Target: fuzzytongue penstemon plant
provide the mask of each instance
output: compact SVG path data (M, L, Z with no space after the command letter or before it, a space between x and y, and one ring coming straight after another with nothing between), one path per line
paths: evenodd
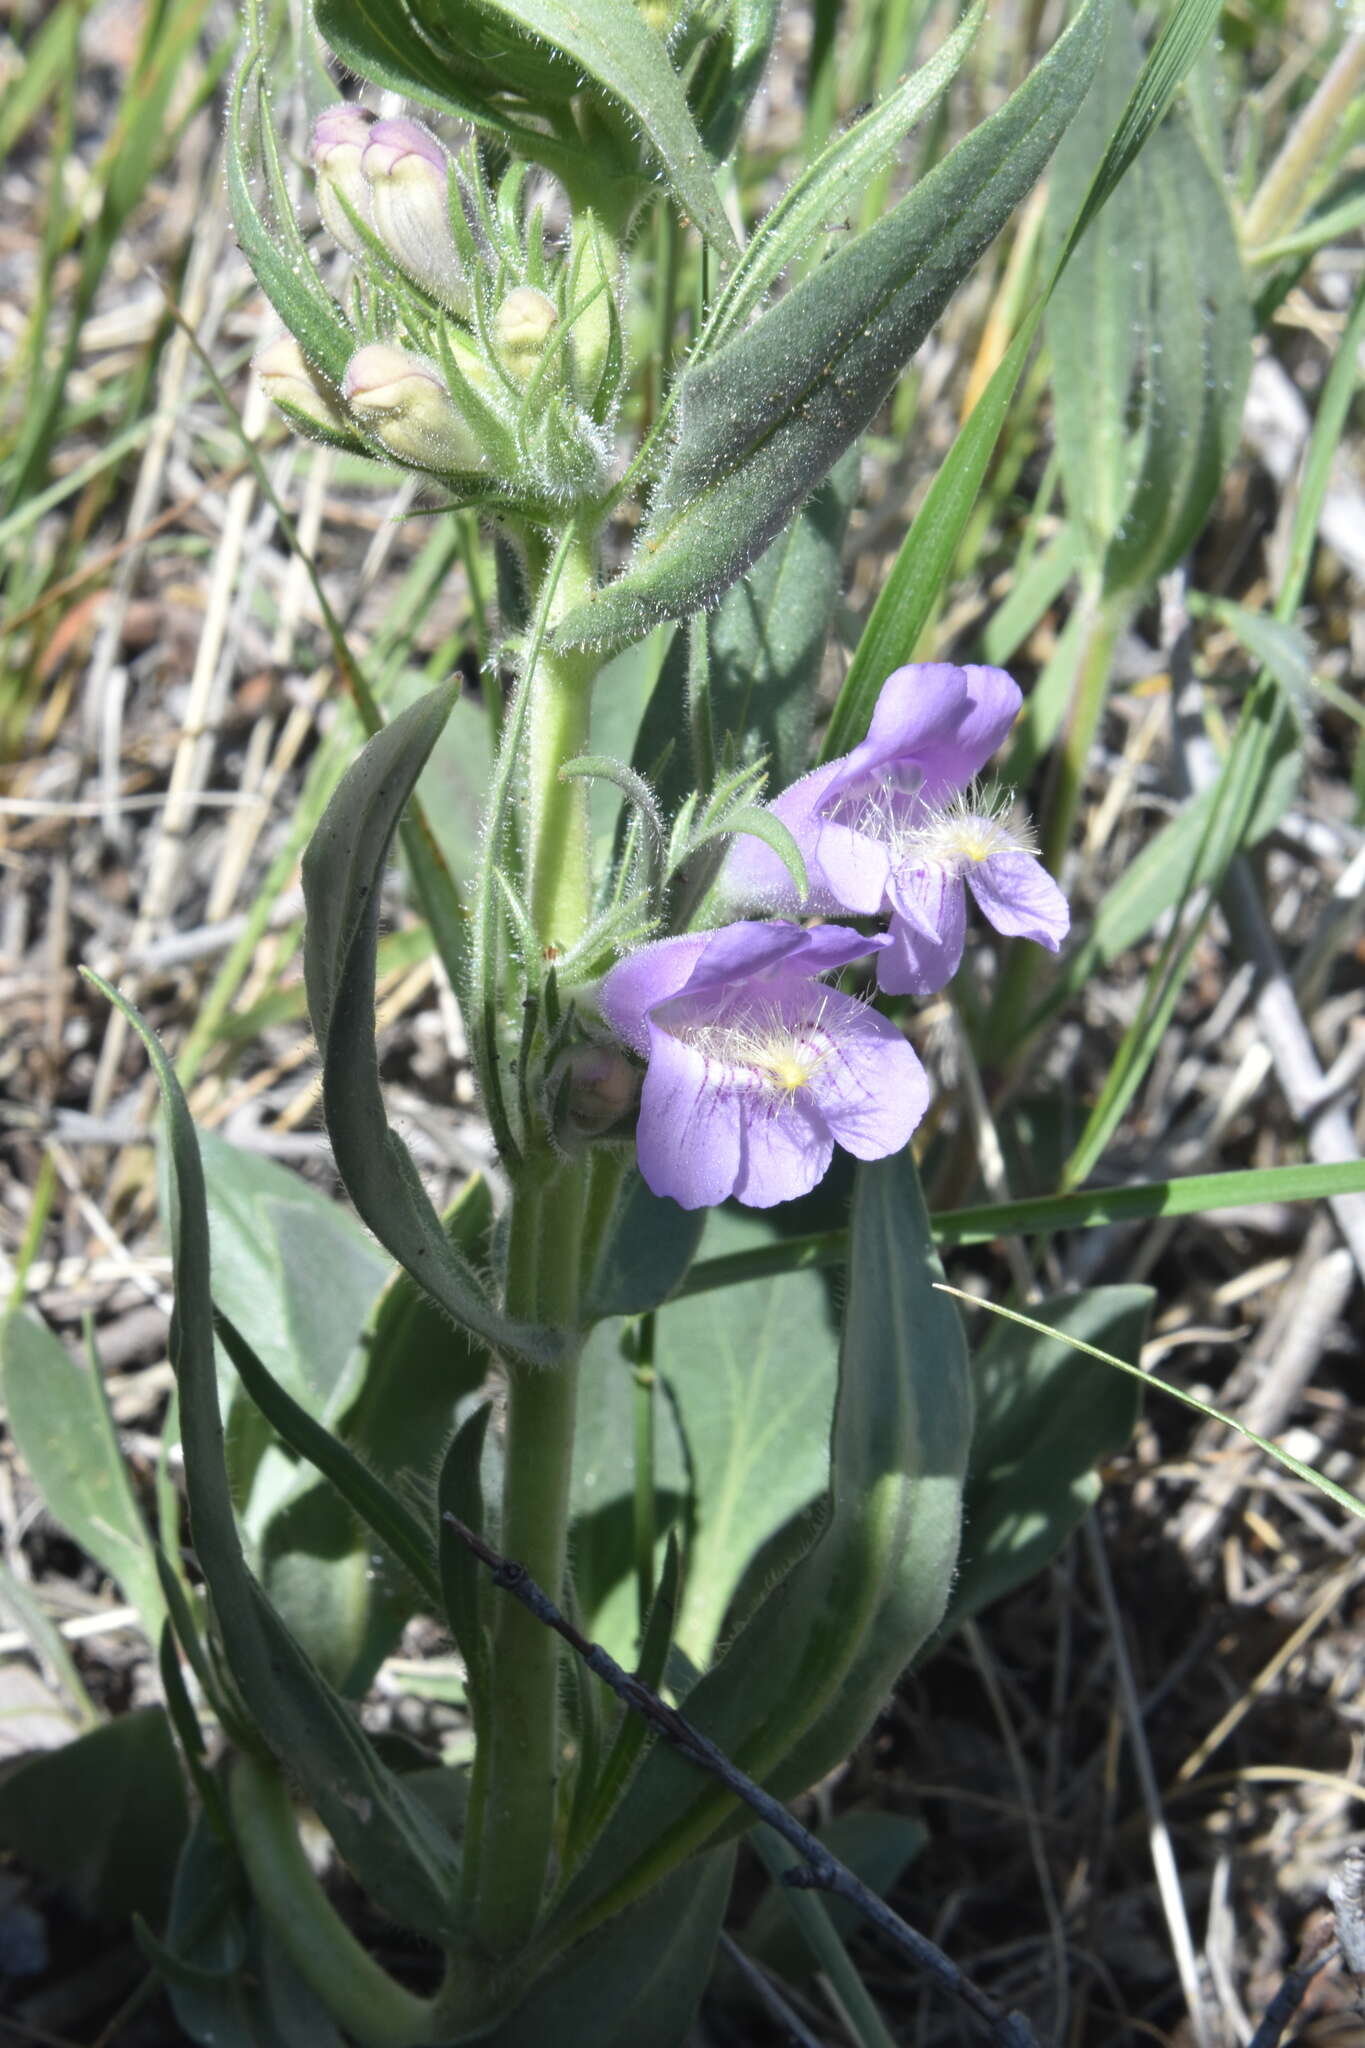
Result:
M310 150L321 242L304 239L264 101L262 49L251 47L235 88L228 173L239 237L285 329L256 358L264 385L301 432L416 473L441 507L474 507L497 537L513 695L501 727L471 891L458 902L425 820L453 692L437 691L387 719L355 678L373 736L341 783L305 861L307 988L336 1163L361 1216L401 1270L365 1329L345 1411L281 1386L242 1330L255 1308L209 1260L209 1213L193 1131L165 1064L178 1295L176 1335L192 1534L218 1626L206 1640L179 1599L175 1627L237 1748L227 1811L209 1796L267 1937L316 2001L362 2042L489 2041L631 2048L680 2040L708 1972L733 1857L734 1799L607 1709L535 1616L491 1588L440 1513L448 1508L630 1657L756 1779L794 1795L845 1757L944 1615L956 1563L972 1404L960 1328L942 1295L909 1148L931 1088L902 1028L873 997L941 988L962 956L965 888L997 929L1058 947L1067 910L1023 833L972 785L1018 711L1018 690L1000 671L935 665L897 670L852 753L799 777L837 578L814 566L780 601L800 612L802 658L781 668L743 622L771 601L770 542L815 565L839 529L843 463L959 282L1040 175L1095 72L1108 0L1091 0L1014 95L863 232L827 240L949 81L981 16L976 8L929 65L827 146L742 246L714 168L731 157L777 27L774 4L655 12L615 0L514 11L487 0L395 0L383 10L321 0L317 25L347 68L422 105L428 121L339 104L317 115ZM371 1744L336 1686L358 1694L393 1637L393 1600L342 1679L319 1644L320 1555L267 1598L247 1568L299 1538L237 1529L218 1412L213 1306L231 1359L304 1480L318 1470L400 1571L403 1598L449 1627L465 1667L473 1764L422 1768ZM840 1147L857 1160L840 1335L813 1275L762 1282L764 1344L779 1330L780 1410L814 1401L776 1472L726 1480L739 1520L711 1525L718 1445L690 1399L715 1369L759 1373L664 1304L685 1279L705 1213L732 1196L756 1212L814 1189ZM439 1218L382 1104L372 1032L380 883L395 831L461 1005L510 1196L495 1224L482 1191ZM338 1919L302 1860L285 1785L311 1803L376 1906L444 1956L442 1982L420 1999L377 1968ZM675 366L640 349L638 221L655 207L707 245L693 339ZM667 621L685 621L633 722L665 743L632 762L594 749L593 689L610 659ZM663 1376L675 1340L681 1496L654 1469L656 1421L618 1400L649 1331ZM396 1461L389 1437L417 1389L436 1415L444 1359L448 1403L421 1456ZM602 542L633 495L638 538L623 570L604 579ZM590 783L621 793L611 857L591 828ZM1050 1482L1041 1525L1065 1532L1075 1489ZM170 1939L194 1967L193 1883ZM474 124L479 140L458 150L437 129L444 116ZM764 758L787 765L762 804ZM185 1984L181 2018L210 2037ZM604 696L639 673L614 661ZM480 1389L499 1379L497 1429ZM673 1515L687 1552L662 1548Z

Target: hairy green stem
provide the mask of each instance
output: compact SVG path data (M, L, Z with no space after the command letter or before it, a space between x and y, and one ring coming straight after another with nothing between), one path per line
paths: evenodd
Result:
M495 1609L486 1736L489 1745L479 1860L477 1924L480 1940L494 1955L504 1955L526 1944L540 1913L552 1847L560 1763L558 1639L515 1601L504 1600ZM548 1371L509 1362L501 1541L504 1552L560 1597L565 1573L577 1371L575 1363ZM512 1313L567 1328L576 1326L585 1168L575 1161L534 1187L524 1184L515 1197L508 1256L508 1307Z
M244 1753L234 1760L229 1783L229 1800L237 1843L257 1905L301 1978L363 2048L404 2048L433 2039L434 2006L399 1986L363 1949L333 1909L312 1870L302 1846L288 1793L277 1772Z
M591 691L599 657L583 650L560 651L544 644L529 678L528 767L530 818L528 861L529 905L536 932L546 950L564 951L579 937L588 920L591 904L587 784L580 778L560 780L561 765L588 750ZM560 566L554 591L549 594L546 622L551 635L556 623L589 597L595 582L593 548L590 539L580 537L571 545ZM542 582L546 566L538 545L529 550L532 581Z
M507 1956L526 1945L540 1915L552 1852L560 1758L558 1641L515 1601L502 1601L496 1609L490 1659L475 1920L479 1942L494 1956ZM560 768L586 749L596 655L555 650L550 639L556 621L589 596L594 580L593 540L581 529L551 555L541 536L528 539L528 566L535 597L532 610L548 631L532 651L527 677L528 905L534 930L548 960L574 943L587 925L592 905L587 783L560 778ZM576 1363L547 1372L509 1361L501 1547L558 1599L564 1583L576 1392ZM589 1176L587 1160L558 1161L537 1149L516 1178L508 1242L507 1307L516 1316L573 1333L578 1328Z

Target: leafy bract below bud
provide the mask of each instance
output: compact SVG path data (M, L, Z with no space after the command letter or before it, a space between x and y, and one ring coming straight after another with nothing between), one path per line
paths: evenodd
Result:
M509 292L498 307L493 324L493 340L501 360L511 374L524 382L529 380L558 321L558 313L552 301L542 292L530 286L520 286Z
M356 257L364 253L364 244L341 200L364 222L371 222L369 187L362 168L362 158L377 118L368 109L347 103L328 109L317 118L312 134L311 154L316 173L316 199L322 223L339 246Z
M572 376L577 397L597 421L605 418L613 409L619 377L608 382L615 309L615 252L603 226L589 213L575 220L572 266L569 291L572 326Z
M266 394L296 428L310 436L352 448L361 445L337 397L310 368L292 335L282 334L267 343L253 358L253 368Z
M410 118L377 121L370 131L362 166L369 192L370 216L376 231L401 271L451 310L467 315L470 304L469 289L461 270L451 230L449 214L451 164L448 155L425 127Z
M478 470L485 466L484 453L455 404L436 364L389 344L379 343L364 346L349 362L342 392L354 418L396 458L415 467L439 473Z

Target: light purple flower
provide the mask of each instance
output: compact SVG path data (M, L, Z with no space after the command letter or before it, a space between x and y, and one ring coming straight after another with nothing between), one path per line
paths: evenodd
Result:
M409 117L375 121L369 133L362 161L363 174L368 183L374 228L400 268L414 281L456 312L468 313L470 298L454 243L449 214L450 157L425 125Z
M652 1191L689 1209L718 1204L732 1194L749 1206L766 1207L804 1194L824 1176L837 1143L863 1160L884 1157L903 1148L928 1106L929 1084L915 1052L891 1023L865 1004L816 978L891 943L832 924L809 931L789 922L746 922L657 942L624 959L607 975L601 990L602 1011L619 1038L648 1060L637 1129L639 1169Z
M371 220L369 186L362 170L362 158L377 119L371 111L354 103L344 103L327 109L315 119L310 153L317 173L316 196L322 222L338 245L356 257L364 253L365 243L353 224L347 206L367 225Z
M760 840L740 839L727 861L723 884L731 899L787 908L835 909L890 917L890 944L878 958L878 983L888 992L925 994L941 988L957 969L964 946L966 886L998 932L1027 937L1055 952L1069 929L1069 909L1056 884L1039 862L1029 833L1010 824L1007 807L973 797L969 787L1013 725L1023 699L1016 683L1000 669L919 663L894 671L882 688L865 741L848 754L821 766L779 795L769 808L791 831L805 859L810 888L803 907L781 862Z

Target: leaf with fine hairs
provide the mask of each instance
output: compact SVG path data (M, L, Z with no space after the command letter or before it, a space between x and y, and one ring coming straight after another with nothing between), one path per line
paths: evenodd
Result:
M310 1013L323 1060L323 1104L339 1173L362 1218L390 1253L447 1314L491 1347L546 1365L564 1355L564 1336L508 1319L489 1299L474 1270L447 1236L406 1145L389 1126L380 1087L375 1041L374 991L380 891L387 856L398 822L454 701L454 686L445 686L418 700L369 741L343 777L304 856L303 883L306 907L305 976Z
M156 1036L127 1001L87 969L87 978L124 1013L152 1059L162 1097L175 1297L169 1348L180 1396L180 1417L192 1538L213 1606L224 1654L242 1703L268 1745L318 1812L343 1857L385 1913L439 1942L450 1933L460 1870L452 1843L379 1760L353 1713L334 1693L283 1623L245 1563L229 1486L217 1389L208 1220L203 1171L194 1126L176 1076Z
M848 1286L832 1432L828 1503L817 1536L732 1635L719 1660L686 1695L686 1715L745 1772L782 1797L811 1784L853 1748L883 1704L898 1673L939 1625L948 1597L957 1549L970 1432L971 1392L965 1347L955 1311L933 1284L941 1276L913 1161L909 1154L858 1168L849 1248ZM732 1796L665 1746L655 1745L561 1902L556 1925L597 1916L618 1892L629 1895L640 1859L660 1873L724 1829L739 1827Z
M1039 177L1090 84L1103 43L1110 0L1087 0L1076 20L1003 107L974 130L891 211L682 377L675 440L633 562L624 575L570 614L556 631L562 645L612 643L637 637L660 620L710 608L773 540L806 497L873 420L892 384L976 261Z

